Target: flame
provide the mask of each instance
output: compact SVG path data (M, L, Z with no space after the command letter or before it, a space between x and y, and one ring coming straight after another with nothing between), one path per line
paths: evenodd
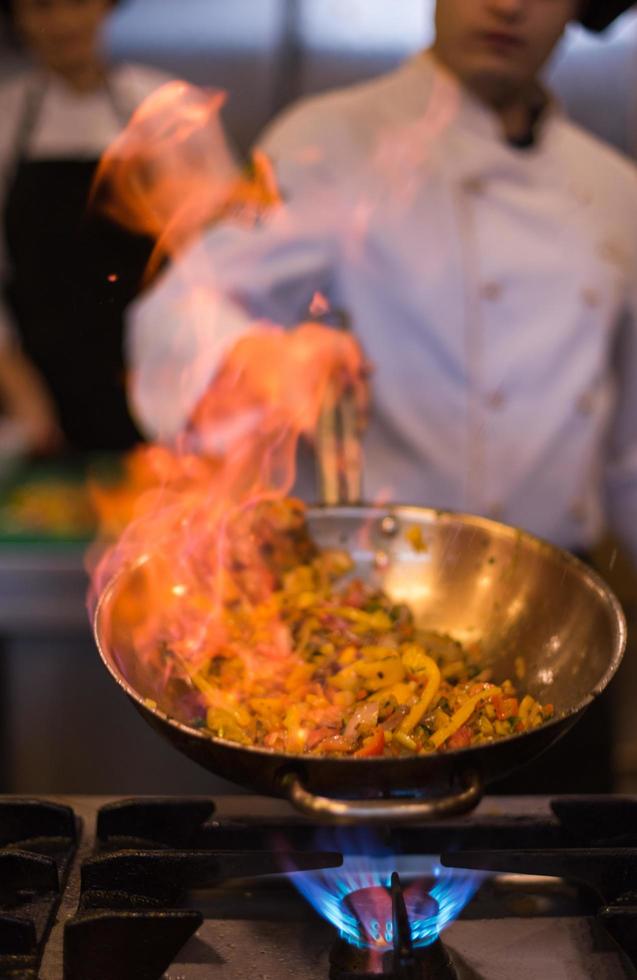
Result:
M347 386L360 387L361 354L351 338L313 322L287 332L272 324L255 324L228 353L183 432L173 445L141 447L126 463L126 479L116 487L92 486L92 499L101 518L102 535L88 557L93 579L88 605L92 613L107 584L123 569L134 569L133 583L104 629L112 639L122 627L129 632L143 676L143 696L174 707L173 714L198 717L211 706L226 712L232 721L240 710L235 692L215 689L201 669L228 648L239 653L254 682L288 675L295 659L288 634L266 603L275 586L266 548L278 522L303 521L299 507L276 507L294 483L297 445L301 437L312 437L322 408ZM219 138L218 113L224 99L174 82L146 101L102 160L94 198L113 217L134 230L154 237L157 243L151 273L165 254L177 254L203 224L226 213L251 221L279 199L267 158L256 153L250 175L241 174ZM249 637L229 635L224 608L239 602L255 621ZM214 322L211 292L189 291L189 301L200 304L208 334ZM166 391L172 395L169 370Z
M117 222L156 241L147 275L155 273L164 256L177 254L206 225L228 215L251 222L266 208L277 204L279 196L271 165L263 153L255 151L249 168L240 167L226 139L219 116L227 97L224 92L204 90L182 81L173 81L162 86L145 99L119 137L114 140L101 159L93 186L92 203Z
M186 426L176 437L158 418L158 431L169 433L172 443L141 448L128 463L128 481L115 490L92 488L104 531L88 560L92 570L91 613L107 584L123 569L135 569L134 583L118 611L132 637L137 659L145 669L145 697L160 698L175 681L185 702L221 706L241 722L233 692L216 690L204 677L201 669L237 640L229 634L222 610L236 602L256 617L249 643L244 640L240 655L254 678L284 675L296 662L290 639L267 603L274 586L266 548L271 528L263 518L263 506L270 505L270 522L299 520L298 508L276 508L294 485L296 451L301 438L313 439L323 409L347 391L353 391L356 403L364 412L367 364L353 337L322 322L304 323L289 331L273 323L254 322L228 350L223 339L232 308L203 255L181 276L179 297L173 308L175 343L166 342L162 360L153 369L154 413L161 415L161 403L176 399L192 405L192 392L203 393ZM268 158L256 151L248 167L240 167L225 138L220 117L226 94L172 81L147 98L103 157L94 186L93 204L130 229L153 238L156 245L147 274L154 275L165 258L178 256L205 227L223 218L251 225L271 217L283 238L300 230L299 222L314 223L322 230L338 214L345 240L343 252L353 260L366 235L377 204L387 192L398 209L407 209L417 184L404 178L407 169L415 179L431 149L431 139L445 127L454 105L447 98L445 111L426 115L396 143L396 131L388 132L371 157L381 177L377 200L348 184L349 212L342 212L342 193L323 180L298 212L282 203ZM309 314L320 320L330 312L328 300L316 291ZM323 151L309 146L296 162L301 166L315 167ZM190 328L186 343L179 341L182 313Z
M276 327L239 341L199 406L190 427L175 448L155 446L140 449L129 463L130 481L114 491L94 487L93 496L105 528L117 532L118 517L127 507L134 517L116 541L107 540L93 557L95 564L90 602L92 610L107 583L124 567L137 568L137 586L122 612L134 634L136 656L146 668L144 695L158 700L172 683L181 680L201 708L215 707L235 713L239 710L232 692L214 689L200 671L216 656L230 650L239 655L254 681L287 676L298 659L275 610L268 610L267 601L276 586L268 555L268 543L277 532L277 523L303 525L303 509L283 501L294 483L297 445L301 436L311 436L326 398L333 397L337 385L353 383L360 368L358 348L347 336L316 324L305 324L290 333ZM230 636L224 610L237 602L251 615L250 636ZM114 632L122 623L110 623L108 629Z
M480 886L486 876L480 873L444 868L435 856L397 856L390 853L376 840L358 832L342 832L336 835L327 831L320 835L319 850L341 850L344 855L343 865L336 869L290 873L290 879L301 893L319 913L337 928L341 937L353 946L381 951L391 948L393 941L390 890L392 873L398 869L401 876L414 947L424 947L434 942L445 928L458 917ZM438 906L432 915L428 895Z
M136 568L137 599L131 594L123 613L134 636L137 657L147 668L148 693L158 694L178 676L206 703L232 707L232 692L215 692L200 674L200 668L230 643L222 611L229 602L242 602L251 610L264 603L273 588L273 576L263 549L273 521L295 520L299 508L275 510L294 485L296 448L301 437L312 438L321 410L347 387L361 391L362 357L353 339L317 323L303 323L289 332L274 324L259 323L248 329L226 354L185 429L170 446L153 445L139 449L127 462L125 480L115 488L92 485L93 499L101 518L102 536L88 557L93 579L88 603L92 612L107 583L124 568ZM219 115L226 96L220 92L206 92L180 81L161 87L144 102L102 158L92 201L124 226L157 240L149 271L151 275L165 256L178 254L203 226L224 216L250 224L281 201L267 156L256 151L249 168L240 169L224 137ZM255 675L287 670L293 657L290 642L274 615L264 617L258 641L241 650L247 666ZM209 287L187 289L186 302L201 312L202 330L209 344L216 327L214 273ZM175 389L174 363L166 362L166 398L173 397ZM270 504L269 525L263 519L264 504ZM193 377L186 372L179 382L187 387ZM122 533L122 516L129 518Z

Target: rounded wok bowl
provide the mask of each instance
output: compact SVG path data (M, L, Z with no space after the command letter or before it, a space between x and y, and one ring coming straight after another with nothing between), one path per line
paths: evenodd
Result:
M464 642L478 641L496 682L516 677L516 658L523 656L526 670L519 689L555 706L556 717L536 730L467 749L414 757L361 759L289 755L223 740L193 726L180 703L137 656L133 633L145 614L144 576L135 565L118 574L102 594L95 616L95 635L101 656L110 673L145 718L187 756L217 774L258 792L288 797L300 810L333 822L370 822L419 820L465 812L477 804L485 785L531 760L569 729L595 697L602 693L620 664L625 645L627 627L619 604L610 589L590 568L569 554L522 531L474 516L403 506L387 508L347 506L310 509L308 518L315 538L322 546L348 548L356 563L355 573L382 586L395 600L408 603L422 627L451 634ZM405 533L418 524L426 549L415 550Z

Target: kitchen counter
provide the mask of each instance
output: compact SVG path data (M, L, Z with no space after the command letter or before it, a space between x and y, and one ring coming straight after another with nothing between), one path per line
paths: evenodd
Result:
M74 459L68 461L22 464L5 473L0 483L0 637L15 635L64 635L86 633L87 621L85 602L88 581L84 568L84 557L92 532L92 514L83 486L89 461Z

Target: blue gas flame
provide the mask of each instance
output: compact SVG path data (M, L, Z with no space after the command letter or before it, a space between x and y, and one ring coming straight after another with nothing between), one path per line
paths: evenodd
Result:
M480 873L444 868L435 856L393 855L370 843L370 838L356 838L342 833L330 840L323 838L320 842L321 850L340 850L343 854L343 864L340 868L291 874L291 879L301 893L319 913L337 928L342 938L351 944L363 948L371 948L370 936L376 946L391 947L393 940L393 921L371 920L365 924L365 932L361 930L360 923L345 900L352 893L369 888L390 888L392 872L398 871L403 882L414 947L424 947L435 941L446 926L456 919L478 889L486 875ZM419 899L427 895L435 899L438 909L435 915L418 915Z

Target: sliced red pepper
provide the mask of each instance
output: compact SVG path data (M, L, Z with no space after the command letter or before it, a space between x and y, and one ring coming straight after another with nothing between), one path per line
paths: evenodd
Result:
M326 739L331 737L335 734L334 729L324 726L311 731L308 736L306 743L306 747L310 750L314 749L319 743Z
M361 748L355 753L355 757L364 758L383 755L385 744L385 733L382 727L378 727L371 736L364 740Z
M517 698L505 698L500 694L495 694L490 700L496 711L496 716L498 720L507 720L518 715L519 709L519 704Z
M471 744L472 738L472 733L470 728L467 725L463 726L449 738L446 744L449 749L456 750L466 748Z

